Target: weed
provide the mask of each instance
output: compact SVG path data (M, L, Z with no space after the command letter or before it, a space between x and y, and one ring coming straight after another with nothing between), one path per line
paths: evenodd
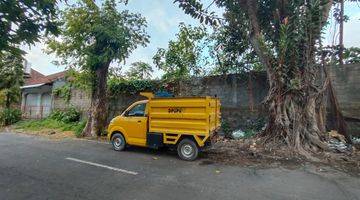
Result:
M5 125L10 125L17 122L21 119L21 111L18 109L13 109L9 108L11 109L5 109L0 111L0 126Z
M37 120L28 120L20 121L14 124L14 128L16 129L20 129L32 131L40 131L44 129L51 129L61 131L73 131L76 137L81 137L81 133L83 128L84 128L86 123L85 121L76 122L72 122L64 123L66 122L55 120L57 119L48 118Z

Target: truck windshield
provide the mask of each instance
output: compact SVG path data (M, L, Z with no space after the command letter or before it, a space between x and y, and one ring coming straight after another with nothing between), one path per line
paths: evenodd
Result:
M127 112L126 116L143 116L145 115L145 111L146 103L142 103L137 105L136 105L131 109Z

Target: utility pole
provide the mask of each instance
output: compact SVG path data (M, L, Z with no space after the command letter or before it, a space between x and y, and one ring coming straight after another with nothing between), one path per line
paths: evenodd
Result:
M340 0L340 22L339 44L339 61L340 67L342 67L344 63L343 62L343 56L344 46L343 42L344 26L344 0Z

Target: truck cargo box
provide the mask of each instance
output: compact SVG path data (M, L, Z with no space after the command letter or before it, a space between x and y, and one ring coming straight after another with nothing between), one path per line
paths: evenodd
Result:
M180 134L191 135L196 135L201 140L207 139L215 129L220 126L220 102L218 98L206 97L177 97L173 98L150 98L148 103L149 123L149 132L161 133L165 134L164 141L166 143L176 142Z

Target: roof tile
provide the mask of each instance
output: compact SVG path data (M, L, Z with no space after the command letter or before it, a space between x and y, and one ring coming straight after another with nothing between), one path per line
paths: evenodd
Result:
M25 83L24 86L31 85L39 84L44 83L51 83L56 80L60 78L66 77L65 76L67 71L66 70L64 71L52 74L46 76L39 72L31 68L30 77L25 79Z

